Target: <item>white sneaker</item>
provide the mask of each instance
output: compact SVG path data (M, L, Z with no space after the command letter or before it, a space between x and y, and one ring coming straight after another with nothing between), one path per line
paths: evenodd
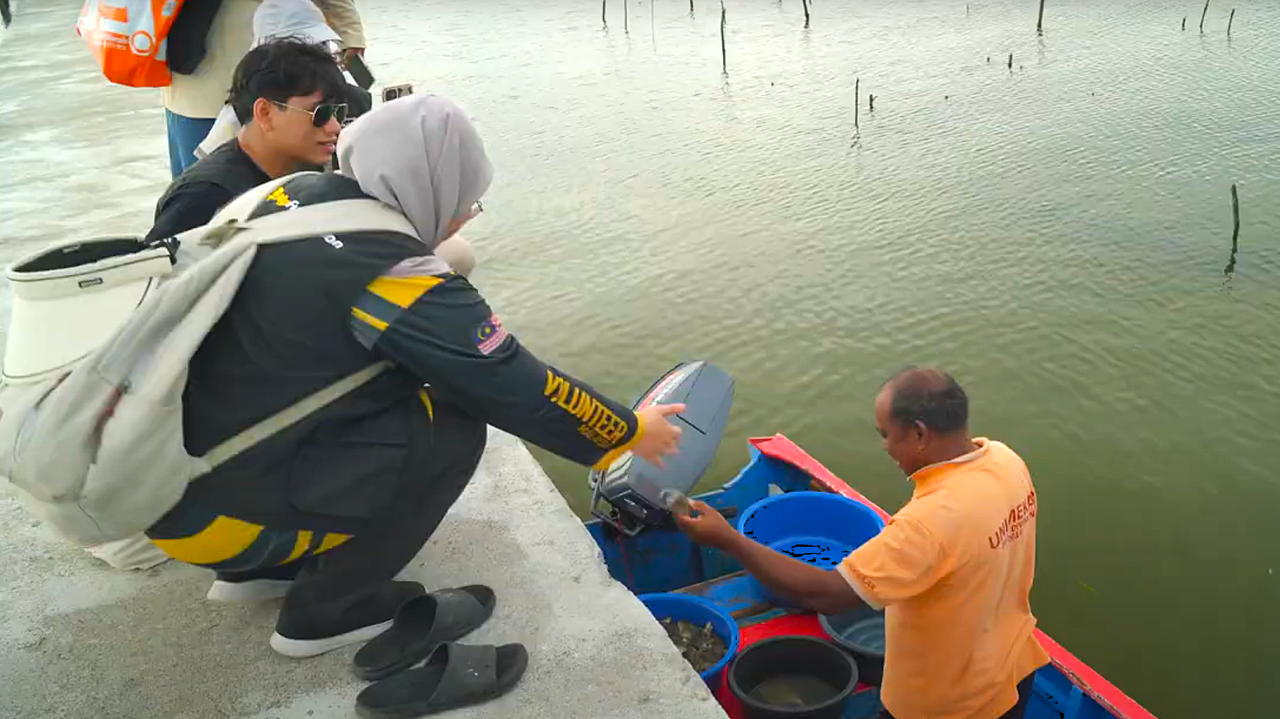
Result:
M421 583L408 581L390 581L362 601L339 610L322 606L297 608L286 605L282 610L269 644L278 653L293 658L309 658L353 644L366 642L391 628L398 610L406 601L426 593Z
M227 602L256 602L282 598L292 586L297 575L305 565L300 560L285 565L256 570L233 572L228 571L216 572L216 577L206 596L207 600Z
M218 579L213 582L206 596L206 600L224 602L257 602L283 598L293 585L293 580L269 579L262 579L242 581L229 581Z

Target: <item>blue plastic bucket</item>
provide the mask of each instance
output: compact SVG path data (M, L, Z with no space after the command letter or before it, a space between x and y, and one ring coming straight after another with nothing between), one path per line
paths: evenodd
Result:
M833 570L844 557L880 532L885 524L876 511L864 504L837 494L825 492L791 492L765 498L752 505L739 517L738 530L754 540L826 570ZM761 594L773 604L784 607L794 606L790 601L771 592L760 584Z
M758 542L769 545L788 538L818 537L855 549L883 530L884 522L872 508L862 503L833 493L808 491L785 493L768 497L753 504L744 511L737 522L739 531Z
M685 620L701 627L710 621L713 630L726 643L726 652L719 662L699 674L713 692L719 688L722 674L726 666L736 654L739 644L739 629L737 623L729 613L711 602L700 597L670 593L640 594L639 599L657 620L671 619L677 621Z
M808 537L789 537L769 544L770 548L825 570L833 570L854 548L850 546L821 537L806 536ZM753 577L763 598L775 606L787 608L798 608L793 601L773 592Z

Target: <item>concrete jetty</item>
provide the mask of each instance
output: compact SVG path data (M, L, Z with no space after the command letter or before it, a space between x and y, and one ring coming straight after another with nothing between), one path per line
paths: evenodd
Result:
M321 719L354 717L354 699L363 684L350 673L352 648L302 662L279 657L268 646L277 604L229 605L204 601L212 573L171 562L141 573L115 570L56 537L6 495L0 498L0 717L76 719L210 718ZM433 589L472 583L489 584L499 596L496 614L466 643L524 642L532 655L529 670L514 693L487 704L446 714L459 719L503 718L556 719L669 717L721 719L725 715L643 606L605 571L597 546L520 441L496 430L476 477L432 540L402 574ZM23 0L0 42L0 265L44 244L75 234L136 234L146 229L156 199L169 180L160 93L112 86L101 77L73 28L81 0ZM0 319L8 314L8 290L0 285Z

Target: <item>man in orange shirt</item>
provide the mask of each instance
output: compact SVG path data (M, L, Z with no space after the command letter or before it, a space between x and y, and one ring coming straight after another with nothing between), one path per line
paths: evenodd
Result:
M1012 450L999 442L969 436L967 395L951 376L933 368L908 368L885 383L875 402L875 421L886 451L915 484L912 499L892 518L882 532L849 555L835 571L825 571L745 538L707 504L695 502L696 517L677 517L678 524L696 541L728 552L765 585L815 611L833 615L866 604L885 611L886 647L881 697L886 716L895 719L1022 719L1031 690L1032 674L1050 660L1033 635L1035 620L1028 605L1035 564L1036 494L1025 464Z

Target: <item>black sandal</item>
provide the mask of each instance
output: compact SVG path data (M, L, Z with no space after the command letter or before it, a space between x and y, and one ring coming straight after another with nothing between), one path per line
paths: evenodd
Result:
M491 588L481 585L472 585L459 588L446 589L420 596L405 602L397 611L391 628L370 641L356 653L353 659L353 670L359 678L372 681L387 677L407 669L425 658L441 643L456 641L478 628L492 615L497 600Z
M528 655L524 645L512 644L501 646L444 643L432 651L425 664L368 686L356 698L357 714L364 719L409 719L481 703L501 696L515 687L527 668Z

